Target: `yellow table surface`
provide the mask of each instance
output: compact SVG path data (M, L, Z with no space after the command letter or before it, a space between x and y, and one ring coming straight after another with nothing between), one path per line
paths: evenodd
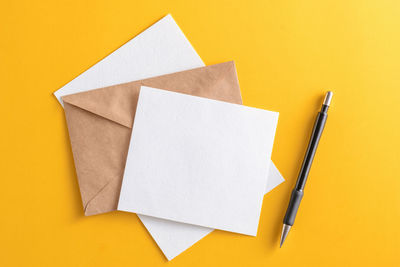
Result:
M121 1L117 0L65 1L20 1L2 0L0 11L0 111L1 117L0 154L0 266L167 266L283 266L400 266L400 0L365 0L291 1L285 0L233 1L204 0L190 1ZM52 93L105 56L168 13L172 15L207 65L232 60L236 61L243 98L245 105L281 112L272 158L287 181L265 196L257 238L220 231L215 231L172 261L167 261L135 214L117 212L89 217L84 217L63 110ZM290 192L295 183L316 114L320 106L323 95L329 89L335 92L327 123L314 161L296 222L283 248L279 249L281 227Z

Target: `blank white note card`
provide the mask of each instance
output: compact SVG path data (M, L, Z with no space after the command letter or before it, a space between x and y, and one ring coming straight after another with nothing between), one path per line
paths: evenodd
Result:
M169 220L256 236L263 197L266 187L270 160L278 117L278 113L244 106L142 86L139 98L119 201L118 209Z

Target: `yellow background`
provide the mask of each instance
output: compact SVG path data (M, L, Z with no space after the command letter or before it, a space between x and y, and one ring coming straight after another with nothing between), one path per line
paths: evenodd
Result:
M396 0L366 0L290 1L286 0L232 1L203 0L191 1L121 1L117 0L67 1L21 1L1 0L0 15L0 112L1 116L0 147L0 266L166 266L293 266L400 266L400 73L400 2ZM245 105L279 111L280 117L272 158L287 181L265 197L257 238L218 231L214 232L172 261L168 263L135 214L117 212L84 218L63 111L52 93L66 83L159 19L170 12L207 65L235 59ZM296 223L282 250L278 245L283 217L306 147L316 113L327 88L335 92L327 124L319 146Z

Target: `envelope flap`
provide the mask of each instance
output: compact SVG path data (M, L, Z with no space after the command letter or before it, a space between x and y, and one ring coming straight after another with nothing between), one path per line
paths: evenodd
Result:
M141 82L137 81L124 84L120 84L113 86L103 88L70 95L61 98L64 102L75 106L125 126L131 128L133 123L133 117L135 112L138 93L138 88L140 88Z
M64 96L63 101L130 128L132 128L140 87L142 85L159 88L218 100L241 104L241 96L234 63L235 62L232 61L205 67L198 68L187 71L179 72L147 79L98 89L70 95Z

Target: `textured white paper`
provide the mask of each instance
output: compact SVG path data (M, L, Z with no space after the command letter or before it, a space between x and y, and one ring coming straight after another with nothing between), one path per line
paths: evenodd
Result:
M62 104L61 96L70 94L113 85L147 78L204 66L203 62L173 19L171 15L168 15L106 57L54 93L60 103Z
M257 231L262 202L266 187L270 160L279 113L168 91L142 86L140 92L119 201L118 209L159 218L255 236Z
M205 66L205 65L170 15L168 15L162 19L100 61L54 93L54 94L62 105L62 96L92 89L141 79L185 70ZM207 228L165 220L158 219L142 215L138 215L142 222L165 255L169 260L175 257L212 231L213 229ZM270 171L268 183L275 187L284 181L283 177L280 174L272 176ZM181 51L186 51L184 57L180 56ZM152 51L161 51L157 53L152 53ZM143 57L144 53L148 57Z

